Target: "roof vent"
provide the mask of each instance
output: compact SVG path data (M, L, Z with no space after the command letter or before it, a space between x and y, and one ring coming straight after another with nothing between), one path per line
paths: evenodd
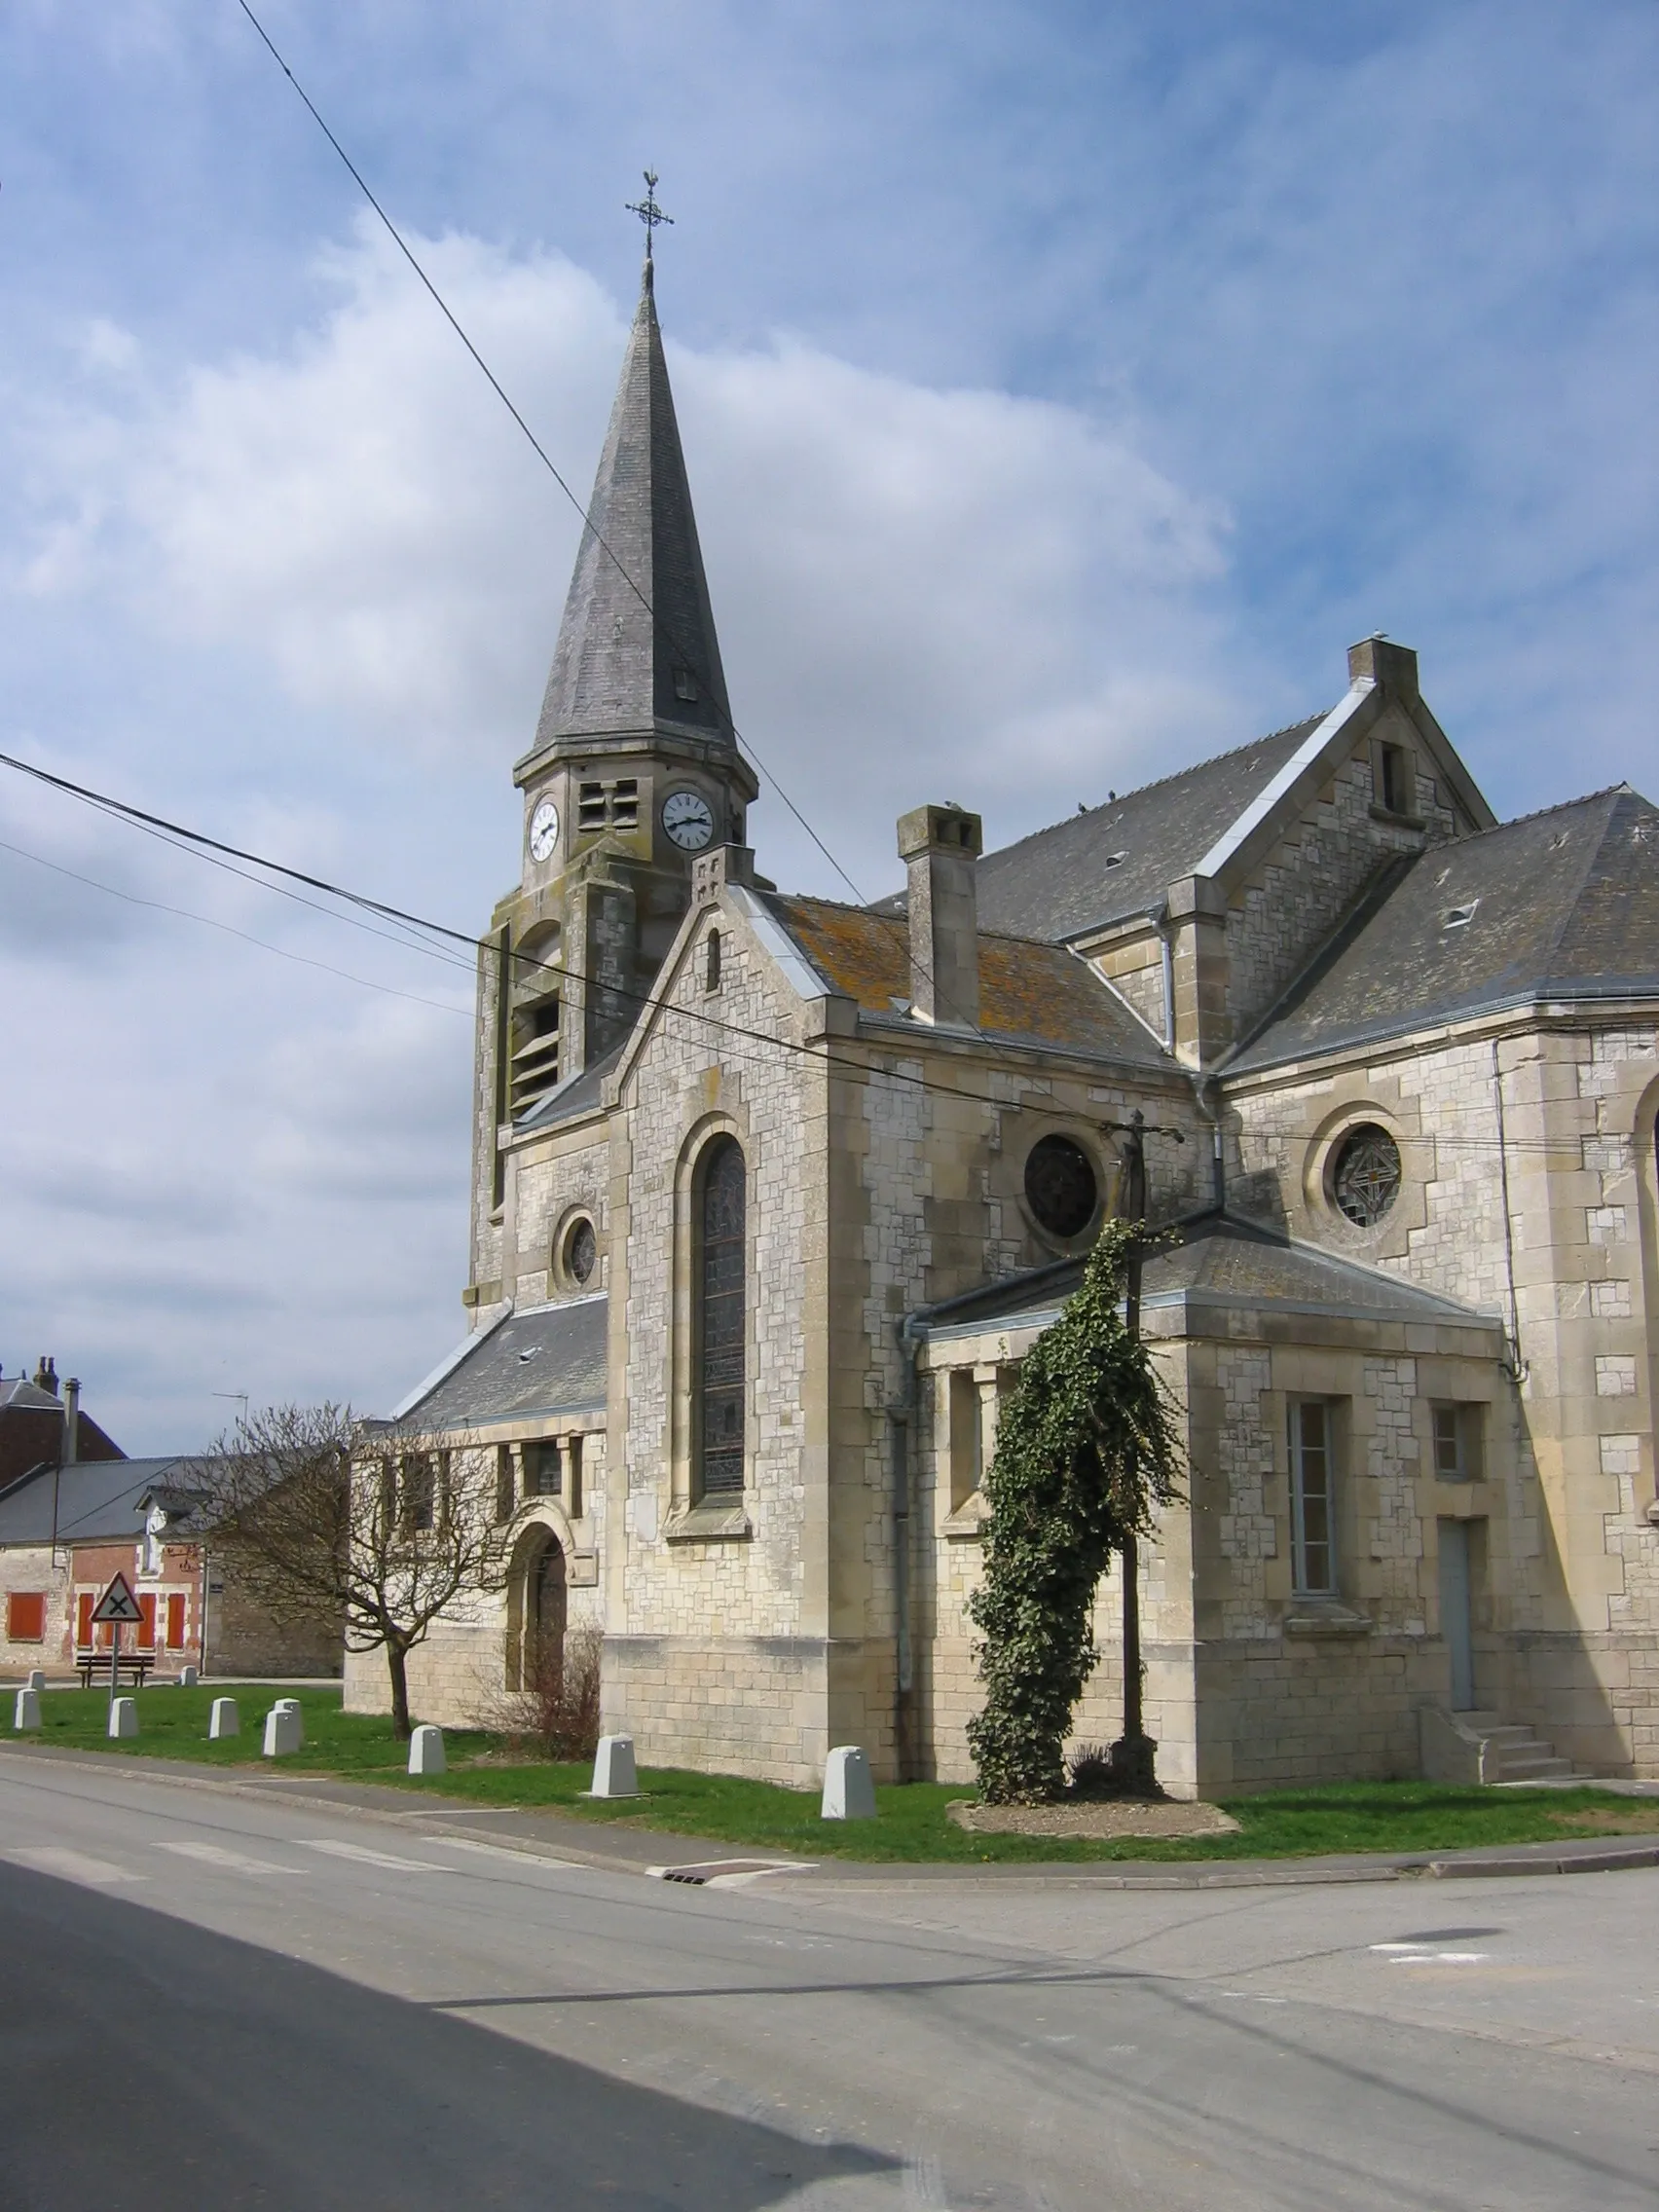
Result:
M1443 928L1448 930L1465 927L1472 919L1480 903L1478 899L1467 903L1448 909L1443 917Z
M519 1351L518 1356L520 1363L528 1362L536 1356L539 1346L532 1346Z
M1126 852L1119 852L1105 856L1103 866L1109 870L1117 867L1124 864L1127 857Z

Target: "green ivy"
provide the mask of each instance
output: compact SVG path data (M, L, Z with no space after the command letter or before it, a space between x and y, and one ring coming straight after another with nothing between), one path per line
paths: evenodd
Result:
M1131 1253L1157 1242L1140 1225L1114 1221L1103 1230L1077 1292L1028 1354L999 1422L993 1464L983 1484L991 1515L985 1531L983 1579L967 1609L984 1637L978 1667L988 1695L967 1730L984 1799L991 1803L1050 1803L1064 1790L1062 1748L1073 1710L1095 1661L1090 1617L1098 1580L1127 1533L1151 1534L1157 1508L1178 1497L1182 1457L1176 1409L1143 1344L1130 1336L1120 1311Z

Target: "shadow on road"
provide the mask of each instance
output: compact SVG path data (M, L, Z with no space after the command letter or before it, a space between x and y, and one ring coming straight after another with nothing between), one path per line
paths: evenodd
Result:
M804 2143L763 2124L719 2115L524 2046L468 2023L119 1899L15 1866L0 1867L0 1949L6 1991L0 2028L0 2212L421 2212L493 2206L611 2212L762 2212L827 2181L893 2172L895 2162L852 2145Z

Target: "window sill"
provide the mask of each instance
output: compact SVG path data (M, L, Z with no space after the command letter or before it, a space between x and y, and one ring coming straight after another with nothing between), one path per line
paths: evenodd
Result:
M991 1510L981 1491L976 1490L963 1503L954 1509L942 1523L941 1531L945 1538L954 1541L982 1541L985 1528L991 1518Z
M1355 1611L1334 1599L1309 1598L1292 1600L1283 1622L1283 1631L1288 1636L1302 1638L1354 1638L1368 1636L1374 1632L1374 1624L1370 1618Z
M741 1498L728 1501L707 1499L672 1511L663 1529L664 1541L673 1543L749 1540L753 1535L753 1528Z
M1415 813L1408 813L1374 802L1369 808L1370 818L1385 825L1420 833L1427 829L1426 818Z

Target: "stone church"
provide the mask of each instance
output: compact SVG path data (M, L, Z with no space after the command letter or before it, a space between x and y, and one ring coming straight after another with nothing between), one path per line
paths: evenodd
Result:
M420 1712L460 1723L524 1680L579 1619L603 1629L603 1711L642 1758L813 1784L832 1744L866 1745L882 1778L969 1778L965 1726L977 1702L970 1624L999 1407L1118 1198L1124 1123L1144 1112L1152 1212L1180 1237L1148 1266L1143 1321L1185 1414L1189 1485L1140 1560L1147 1719L1170 1788L1206 1794L1322 1777L1659 1772L1659 1533L1652 1426L1659 1348L1659 810L1625 785L1500 825L1420 693L1415 653L1379 636L1354 645L1334 706L989 853L978 815L922 793L896 828L905 888L870 908L780 892L757 868L749 830L758 785L736 741L647 265L538 724L521 760L523 872L495 912L480 966L467 1336L371 1446L492 1487L511 1574L452 1610L411 1663ZM1119 1733L1121 1589L1108 1577L1096 1606L1100 1663L1075 1723L1086 1741ZM347 1663L352 1703L385 1701L374 1654Z

